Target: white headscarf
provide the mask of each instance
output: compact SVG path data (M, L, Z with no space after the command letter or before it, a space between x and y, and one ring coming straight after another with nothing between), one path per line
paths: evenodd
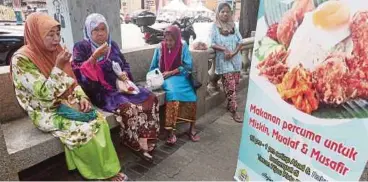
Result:
M104 23L107 29L108 37L108 38L107 42L110 47L111 45L111 41L109 29L108 23L103 15L96 13L92 13L94 14L91 14L86 18L84 32L84 39L90 42L92 46L91 47L93 52L100 46L92 40L92 31L98 26L102 23Z
M231 7L228 3L224 2L226 3L220 3L217 8L216 15L216 19L215 23L217 26L219 28L224 31L228 31L228 32L232 31L235 26L234 19L233 21L233 17L232 15L230 16L228 21L227 22L221 21L220 16L220 12L224 7L228 5L228 8L229 6L231 11Z

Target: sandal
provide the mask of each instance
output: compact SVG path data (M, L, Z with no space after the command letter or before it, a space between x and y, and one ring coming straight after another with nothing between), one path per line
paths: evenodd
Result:
M148 162L153 162L153 157L146 151L143 150L139 152L140 157L144 160Z
M177 140L176 135L172 135L170 136L169 136L166 142L166 143L170 145L174 145L175 144Z
M192 142L198 142L200 140L200 136L196 135L199 133L194 133L193 135L193 133L189 131L190 132L187 132L188 137L190 138Z
M150 144L148 148L148 152L150 153L153 152L153 151L156 147L156 145L154 144Z
M243 123L243 119L242 121L240 117L238 114L239 113L233 113L233 116L232 117L235 122L239 123Z
M118 174L108 180L111 181L116 181L123 182L128 181L128 176L121 172L118 173Z

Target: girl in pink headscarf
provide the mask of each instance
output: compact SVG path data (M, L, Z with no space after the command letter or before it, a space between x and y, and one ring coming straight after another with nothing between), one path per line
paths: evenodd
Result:
M176 138L175 131L178 121L186 122L190 123L190 129L187 133L191 140L195 142L201 138L195 133L196 109L196 101L197 99L195 91L189 79L188 74L192 69L192 57L187 44L181 40L181 34L179 28L175 26L169 26L164 33L165 39L155 51L151 65L150 70L154 70L158 67L163 74L165 79L163 86L162 86L166 93L165 127L165 129L169 131L169 135L167 143L172 144L176 143Z

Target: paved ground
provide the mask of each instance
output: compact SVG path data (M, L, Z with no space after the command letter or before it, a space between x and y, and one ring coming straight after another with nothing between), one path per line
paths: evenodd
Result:
M153 163L147 163L125 147L120 144L118 134L119 128L112 130L112 138L120 160L122 165L122 171L126 173L131 180L158 180L163 181L168 180L172 181L187 180L231 180L236 167L238 149L241 132L242 124L235 123L225 109L225 103L216 108L199 119L197 128L200 133L201 141L197 143L190 142L187 136L183 135L179 135L178 142L173 146L169 146L164 143L165 136L161 134L160 140L154 154L155 159ZM76 171L68 172L66 166L64 154L60 154L52 158L21 172L20 175L20 180L31 181L79 181L84 179ZM242 90L238 93L239 109L243 114L246 97L246 90ZM180 125L179 129L183 131L187 128Z
M137 179L139 181L181 181L185 180L192 181L232 181L237 162L238 154L238 148L241 136L242 124L239 124L233 121L228 113L225 114L225 106L223 103L222 105L210 112L206 117L212 117L209 115L224 115L214 121L202 121L201 125L205 125L204 130L200 133L201 141L197 143L189 142L186 143L170 156L151 169L142 177ZM242 90L238 95L239 101L239 111L244 112L246 90Z

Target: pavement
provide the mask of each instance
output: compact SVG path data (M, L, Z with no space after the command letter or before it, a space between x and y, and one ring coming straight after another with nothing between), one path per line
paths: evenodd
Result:
M233 121L229 113L225 109L225 104L223 104L213 110L200 120L205 120L213 115L223 115L214 121L198 121L204 128L200 134L201 138L200 142L195 143L191 142L187 142L174 153L144 174L145 175L137 179L137 181L203 181L233 181L233 176L235 172L238 158L238 149L240 142L242 128L242 124L237 123ZM238 93L239 110L243 116L246 99L246 88Z

